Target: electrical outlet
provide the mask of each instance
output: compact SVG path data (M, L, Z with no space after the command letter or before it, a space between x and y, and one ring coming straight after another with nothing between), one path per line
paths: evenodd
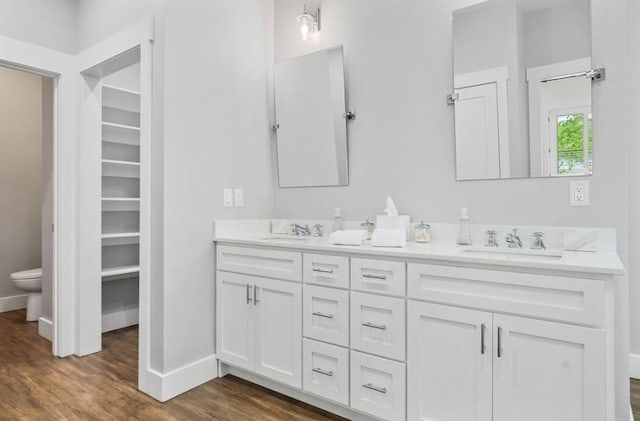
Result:
M235 202L235 206L238 207L243 207L244 205L244 190L242 189L236 189L234 190Z
M224 197L223 201L224 207L232 207L233 205L233 190L231 189L224 189Z
M578 207L579 206L590 206L589 181L585 180L580 180L578 181L571 181L570 186L570 206Z

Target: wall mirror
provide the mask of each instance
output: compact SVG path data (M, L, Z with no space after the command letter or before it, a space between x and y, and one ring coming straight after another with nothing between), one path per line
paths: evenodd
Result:
M345 99L344 64L342 46L321 51L282 62L276 63L274 73L278 168L280 187L338 186L348 184L347 128Z
M593 70L591 60L591 16L589 0L488 0L453 12L454 93L450 98L455 110L456 164L457 180L566 176L590 175L592 171L592 126L591 95L592 81L604 77L603 70Z

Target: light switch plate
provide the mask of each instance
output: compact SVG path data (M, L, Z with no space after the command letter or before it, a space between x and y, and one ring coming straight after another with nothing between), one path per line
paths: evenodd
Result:
M232 207L233 205L233 190L231 189L224 189L224 197L223 201L224 207Z
M588 180L574 180L570 182L570 206L577 207L590 206L590 184Z
M235 206L238 207L243 207L244 205L244 190L242 189L236 189L234 190L235 202Z

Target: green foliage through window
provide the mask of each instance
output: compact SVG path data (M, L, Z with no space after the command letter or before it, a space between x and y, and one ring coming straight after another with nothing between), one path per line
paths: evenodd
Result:
M586 161L584 155L585 151L584 146L584 114L580 113L565 115L557 117L557 140L558 162L558 175L565 175L579 173L591 172L592 162L592 121L591 114L588 115L588 155Z

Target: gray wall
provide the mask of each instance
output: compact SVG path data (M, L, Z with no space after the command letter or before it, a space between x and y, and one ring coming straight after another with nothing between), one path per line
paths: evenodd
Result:
M75 27L76 5L86 0L0 0L0 34L13 38L40 45L49 48L71 53L76 52L76 31Z
M624 97L625 70L624 45L625 2L621 0L594 0L594 62L607 66L607 82L594 85L595 173L590 179L592 206L585 208L569 208L568 179L535 179L496 181L456 182L454 162L453 110L444 99L452 88L451 13L462 1L378 0L324 0L323 5L323 28L318 37L306 44L301 42L295 17L304 4L304 0L276 0L276 61L337 44L344 44L348 102L358 113L358 119L350 124L349 141L351 185L346 187L275 189L275 211L277 217L330 218L334 207L341 206L347 219L361 219L382 212L386 195L393 195L401 212L410 213L416 219L437 222L455 222L460 206L469 207L472 220L479 223L536 224L611 227L619 228L621 255L626 254L627 200L627 181L625 167L619 163L626 158L626 126L620 123L619 100Z
M0 234L0 297L25 294L12 285L9 275L13 272L41 267L41 221L42 127L42 78L33 74L0 67L0 145Z
M187 2L180 0L167 0L164 16L164 65L163 219L163 278L164 298L163 355L152 355L153 365L167 372L214 353L215 323L213 220L220 219L271 217L273 209L267 88L267 65L271 57L271 31L273 8L271 0L194 0ZM246 205L242 208L223 208L223 188L244 188Z
M628 116L629 138L628 169L630 210L629 233L629 256L628 267L630 275L631 303L631 353L640 355L640 305L640 285L638 278L640 271L640 243L637 239L640 239L640 167L637 163L640 159L640 135L637 122L640 115L640 49L638 49L640 42L640 3L636 0L628 0L627 24L629 29L626 47L628 62L628 84L627 89L629 105L627 111Z

